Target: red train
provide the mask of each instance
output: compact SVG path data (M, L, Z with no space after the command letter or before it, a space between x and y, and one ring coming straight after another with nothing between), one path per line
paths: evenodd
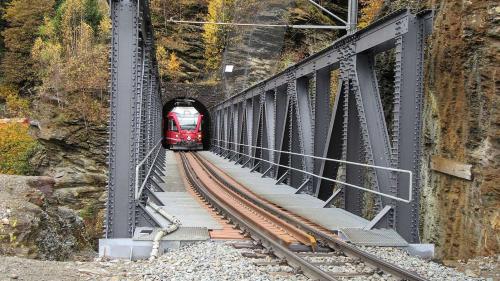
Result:
M172 150L203 150L203 137L202 133L203 115L198 113L194 108L189 108L175 107L164 119L164 138L162 142L163 146Z

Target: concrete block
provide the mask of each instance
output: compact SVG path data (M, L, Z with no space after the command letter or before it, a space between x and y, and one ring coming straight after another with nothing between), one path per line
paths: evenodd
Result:
M424 259L430 259L434 258L435 251L435 247L434 244L409 244L407 248L406 249L409 254L413 256L417 256Z

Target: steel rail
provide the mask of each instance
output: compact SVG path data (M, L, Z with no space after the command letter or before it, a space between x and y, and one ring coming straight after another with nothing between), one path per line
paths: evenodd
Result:
M229 217L241 228L249 233L253 238L278 257L286 260L289 265L299 270L307 276L314 279L334 281L337 280L323 271L273 239L270 235L263 231L256 225L231 212L227 211L232 208L223 202L210 193L206 187L199 179L190 165L185 153L181 153L182 164L185 170L187 179L202 197L209 202L212 206L220 211L225 210L225 215Z
M231 149L223 147L217 145L213 145L213 146L242 155L277 166L300 172L317 178L340 184L361 190L366 192L375 194L384 197L405 203L409 203L413 200L412 195L413 191L412 178L412 172L407 170L403 170L392 168L359 163L335 159L325 158L304 154L300 154L292 152L286 151L281 151L259 147L252 146L248 145L240 144L239 145L258 148L258 149L269 150L274 152L278 152L285 153L292 155L303 156L319 159L327 160L349 164L367 167L378 168L398 172L404 172L409 173L409 198L407 199L402 198L366 188L364 187L352 184L334 179L322 176L306 171L300 169L285 165L276 163L265 159L253 156Z
M288 222L281 219L273 214L263 210L245 197L231 189L213 177L204 167L204 165L199 160L191 154L189 155L193 157L193 161L198 165L214 184L220 187L219 190L212 189L208 182L205 183L212 194L230 205L232 211L237 212L243 217L253 221L264 229L267 229L267 227L253 220L257 218L262 219L275 226L286 234L303 245L310 246L314 252L317 248L316 240L312 236ZM237 207L238 203L241 206L245 206L247 210L252 210L256 217L249 216L239 208ZM285 239L281 236L277 234L276 238L283 242L281 244L291 245L292 241ZM228 195L225 199L223 194Z
M317 239L324 242L331 248L338 250L356 257L380 269L385 272L409 281L426 281L426 279L413 272L404 269L398 266L383 260L369 253L363 251L350 244L332 236L333 233L327 233L304 223L284 212L267 204L262 200L258 200L244 192L221 177L220 174L207 164L208 161L195 152L194 155L212 176L232 190L243 196L256 205L277 216L287 221L308 232ZM243 187L243 185L226 174L225 175Z

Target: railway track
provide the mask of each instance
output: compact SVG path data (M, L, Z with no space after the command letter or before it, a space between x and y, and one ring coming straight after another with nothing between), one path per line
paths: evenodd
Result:
M365 252L339 239L335 234L320 226L286 210L259 196L236 181L219 169L195 153L187 153L181 152L180 156L187 179L196 192L208 202L212 207L225 216L235 225L274 255L285 261L296 270L313 279L322 280L347 280L352 279L363 280L372 277L383 277L385 281L390 275L396 280L411 280L420 281L426 279L414 273L382 260L375 256Z

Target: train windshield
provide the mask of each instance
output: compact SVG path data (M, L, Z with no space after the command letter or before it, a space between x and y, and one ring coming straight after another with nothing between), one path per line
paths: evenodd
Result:
M172 110L172 111L176 113L179 124L181 128L181 130L195 130L197 125L199 114L199 112L193 107L177 107Z

